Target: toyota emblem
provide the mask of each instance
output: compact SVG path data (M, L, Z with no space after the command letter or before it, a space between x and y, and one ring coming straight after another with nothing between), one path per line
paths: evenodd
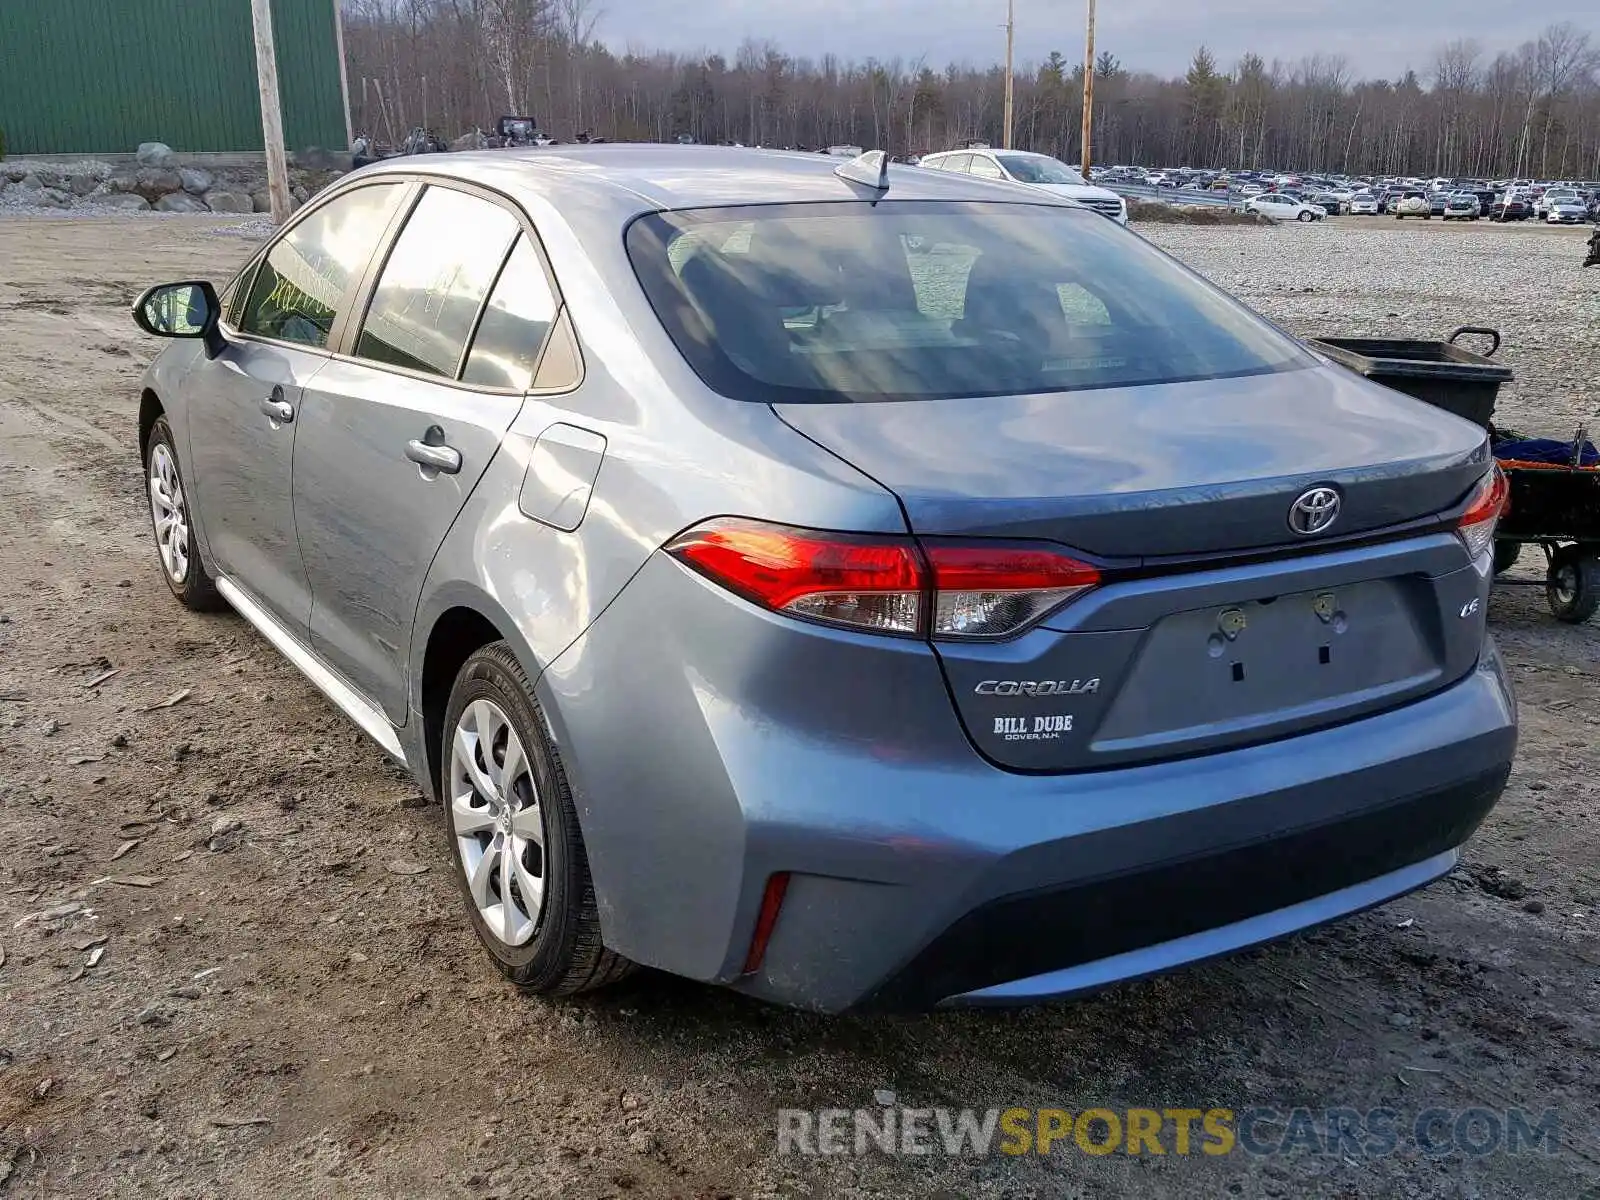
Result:
M1304 492L1291 505L1288 516L1288 526L1294 533L1305 536L1319 534L1329 529L1337 519L1341 505L1340 494L1332 487L1320 486Z

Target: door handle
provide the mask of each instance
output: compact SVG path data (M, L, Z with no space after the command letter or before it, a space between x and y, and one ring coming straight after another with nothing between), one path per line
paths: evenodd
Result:
M292 422L294 415L294 407L283 399L283 389L275 385L269 397L261 399L259 407L262 413L277 423L284 424Z
M459 473L462 462L460 452L442 442L443 432L434 426L426 433L427 440L413 439L408 442L406 448L406 457L424 468L447 474Z

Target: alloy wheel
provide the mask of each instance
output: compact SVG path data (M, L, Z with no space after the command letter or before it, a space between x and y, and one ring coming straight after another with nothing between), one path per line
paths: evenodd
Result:
M455 842L473 902L487 929L506 946L523 946L534 937L542 908L546 876L544 819L537 788L524 747L504 711L491 700L481 699L470 702L459 718L451 740L450 805Z
M184 494L176 463L170 448L163 442L157 442L150 453L148 488L154 528L163 565L172 581L180 585L184 583L189 571L189 531Z

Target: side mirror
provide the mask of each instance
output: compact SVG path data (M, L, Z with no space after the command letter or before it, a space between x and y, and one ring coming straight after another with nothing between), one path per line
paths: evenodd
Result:
M215 358L226 347L219 328L220 303L213 285L207 281L187 281L153 286L142 294L133 307L133 319L140 329L155 336L203 339L207 358Z

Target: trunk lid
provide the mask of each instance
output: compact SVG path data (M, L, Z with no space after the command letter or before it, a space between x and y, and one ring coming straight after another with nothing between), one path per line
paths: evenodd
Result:
M778 406L780 418L896 492L918 537L1046 539L1109 565L1108 580L1017 637L997 642L935 641L955 706L975 747L999 765L1021 770L1062 771L1129 765L1287 736L1417 699L1470 672L1482 645L1488 580L1469 561L1457 536L1424 522L1411 537L1350 545L1345 535L1379 531L1445 511L1460 502L1488 468L1482 429L1340 369L1321 367L1252 378L979 400ZM1288 527L1290 504L1317 484L1332 486L1343 501L1337 520L1323 537L1301 537Z
M1101 557L1123 559L1255 550L1301 541L1287 527L1288 506L1313 484L1332 484L1341 492L1341 510L1329 537L1381 529L1450 507L1488 467L1485 431L1337 367L1319 367L1240 378L1013 397L846 404L775 405L780 418L897 494L915 534L1049 539Z

